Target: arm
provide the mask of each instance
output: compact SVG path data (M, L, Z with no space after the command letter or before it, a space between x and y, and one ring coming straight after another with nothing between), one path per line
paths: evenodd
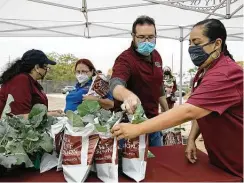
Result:
M165 129L185 123L183 122L201 118L209 114L213 111L221 115L230 107L237 104L241 102L241 98L239 92L237 91L235 83L230 81L224 74L218 73L211 74L212 79L203 79L201 83L198 87L192 94L186 103L180 106L174 108L154 118L148 120L140 124L135 125L133 124L119 124L112 128L113 135L118 137L118 139L125 138L133 138L145 133L149 133ZM193 132L195 131L195 134L198 134L196 128L198 127L194 127L191 137L197 138L196 137ZM244 81L241 74L238 79L241 81Z
M195 141L199 135L200 134L200 130L198 124L196 120L195 119L192 123L192 125L189 137L188 138L187 146L186 147L185 154L186 158L190 161L188 162L195 163L197 160L197 148L195 142Z
M116 99L123 102L125 106L125 108L129 113L133 113L135 110L138 103L140 103L140 101L138 97L132 92L130 91L126 88L126 84L129 79L131 75L131 67L129 62L125 59L119 57L116 61L113 67L113 72L112 77L110 81L110 91L115 99Z
M126 88L125 87L125 86L121 84L117 84L113 90L113 97L118 100L123 102L124 101L132 95L136 95L134 93L130 91Z
M195 119L192 123L192 125L190 133L188 139L190 141L194 141L195 143L195 141L198 137L200 134L200 130L198 124L196 120Z
M104 109L108 110L114 107L114 102L112 100L108 99L98 99L98 101L101 107Z
M153 132L162 130L176 126L188 121L201 118L211 113L211 111L201 108L187 103L180 106L174 108L168 111L148 120L142 123L138 124L133 124L123 123L119 124L112 128L112 130L113 136L117 136L118 141L119 140L123 138L128 139L134 138L142 134L151 133Z
M161 112L165 112L165 111L169 110L168 104L166 98L164 85L162 83L162 88L161 86L162 92L161 90L162 95L159 99L159 103L161 107Z
M187 103L172 109L166 112L161 114L158 116L148 120L138 125L138 130L140 134L151 133L157 131L163 130L169 128L179 125L187 121L198 119L203 117L211 113L211 111L201 108Z

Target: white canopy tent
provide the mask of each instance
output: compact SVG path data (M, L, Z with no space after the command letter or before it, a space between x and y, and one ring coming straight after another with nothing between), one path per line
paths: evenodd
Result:
M157 29L157 34L159 38L164 38L178 40L181 44L181 64L180 75L182 76L183 52L183 41L188 39L189 33L193 25L197 22L207 18L216 18L221 20L226 25L229 41L243 41L243 0L125 0L121 1L115 0L0 0L0 37L40 37L82 37L86 38L107 37L130 37L132 24L135 19L141 15L147 15L155 18ZM180 79L180 94L181 96L182 77ZM182 103L182 98L180 95L180 103Z

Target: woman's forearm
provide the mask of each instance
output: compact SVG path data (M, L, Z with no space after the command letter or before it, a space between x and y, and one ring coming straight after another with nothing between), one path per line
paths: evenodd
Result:
M138 129L140 134L150 133L163 130L169 128L179 125L185 122L201 118L212 112L210 111L187 103L182 105L181 105L170 110L157 116L142 123L138 124Z
M200 130L198 124L196 120L194 120L193 119L192 124L191 130L189 135L188 140L192 140L195 141L200 134Z
M181 105L159 115L140 124L139 125L140 132L141 134L150 133L163 130L166 129L179 125L187 121L188 121L192 120L190 114L191 113L187 110L189 109L183 105Z

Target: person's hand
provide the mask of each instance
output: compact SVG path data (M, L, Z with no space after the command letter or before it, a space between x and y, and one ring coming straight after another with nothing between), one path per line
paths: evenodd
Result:
M188 140L187 146L185 152L185 154L186 158L190 161L188 162L195 163L196 163L197 159L196 152L197 154L197 150L196 145L194 140Z
M138 128L139 124L122 123L121 123L117 125L115 125L111 130L111 134L112 132L113 137L117 137L117 140L124 139L132 139L140 135L140 130Z
M134 94L132 94L128 96L124 101L122 107L122 109L126 111L130 114L133 114L135 112L137 105L141 103L139 98Z
M94 101L98 101L99 98L91 95L83 95L83 101L87 100Z
M63 110L60 109L58 110L49 111L48 114L49 116L58 117L64 116L64 114Z

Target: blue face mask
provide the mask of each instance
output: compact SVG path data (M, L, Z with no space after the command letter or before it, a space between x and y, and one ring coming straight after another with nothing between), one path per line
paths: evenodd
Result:
M155 48L156 44L151 42L141 42L137 44L137 50L136 48L137 52L138 52L143 55L146 56L150 55L150 54Z

